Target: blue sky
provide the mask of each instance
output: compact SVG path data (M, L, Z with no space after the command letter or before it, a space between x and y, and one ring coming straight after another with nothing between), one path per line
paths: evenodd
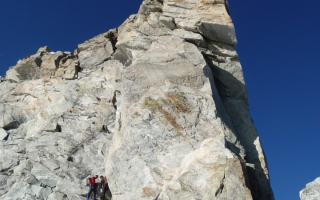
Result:
M276 200L298 200L300 190L309 182L320 176L319 166L320 162L319 154L320 150L320 122L319 118L320 108L319 78L320 72L319 66L320 60L320 17L319 13L320 1L285 0L281 1L270 0L260 1L249 0L245 1L229 0L231 15L235 24L238 41L237 48L243 68L249 96L251 114L259 132L269 165L272 186ZM97 0L93 1L75 0L64 1L60 0L52 1L29 0L25 1L0 1L0 75L4 75L6 70L20 59L36 52L38 48L47 45L53 50L72 51L81 43L96 35L118 26L131 14L136 13L142 0Z

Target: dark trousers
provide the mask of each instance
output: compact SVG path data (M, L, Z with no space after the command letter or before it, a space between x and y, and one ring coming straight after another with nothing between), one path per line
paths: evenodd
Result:
M104 200L106 199L106 191L110 190L109 189L108 184L106 184L102 189L101 195L101 199Z
M91 194L93 193L94 195L94 199L96 199L97 189L96 187L91 187L93 188L90 188L87 198L90 199Z

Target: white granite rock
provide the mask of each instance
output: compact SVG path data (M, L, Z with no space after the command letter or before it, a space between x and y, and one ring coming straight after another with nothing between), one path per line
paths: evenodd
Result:
M91 39L82 44L78 44L78 54L80 65L81 68L86 69L92 69L101 64L105 61L111 58L111 57L114 52L114 45L112 39L111 37L110 39L110 33L113 34L111 35L116 34L116 30L112 30L106 34L102 34Z
M6 138L8 134L4 129L0 128L0 140L4 140Z
M169 17L173 18L177 27L195 32L199 32L207 38L211 40L222 42L233 45L237 43L234 27L231 19L227 11L226 4L225 0L172 0L165 0L163 7L163 15Z
M305 188L301 191L300 192L300 199L303 200L316 200L320 199L320 178L318 178L316 179L310 183L307 184Z
M86 178L92 175L107 175L113 200L138 199L144 200L195 199L209 200L213 199L222 200L235 199L273 200L267 165L259 137L249 114L248 101L242 69L235 49L236 39L233 24L228 12L227 2L223 0L166 0L162 1L144 0L137 15L132 15L118 28L99 35L79 45L74 55L68 52L53 52L47 47L40 48L37 53L18 62L16 66L8 70L5 81L0 82L0 137L7 140L0 140L0 197L7 200L20 199L81 199L87 195Z
M118 61L110 61L95 71L90 72L87 77L77 80L69 81L56 77L39 79L21 82L13 90L9 83L4 83L0 86L6 86L0 93L10 91L2 105L1 126L6 128L9 135L8 140L0 142L0 166L1 174L6 176L6 184L1 185L0 195L5 199L14 199L21 198L27 193L35 198L46 199L51 193L67 195L69 199L78 199L86 193L85 184L85 178L92 174L104 174L103 161L113 133L115 114L113 99L116 92L116 76L118 68L122 66ZM28 181L30 176L34 176L38 181L29 183L30 187L25 185ZM18 193L14 191L22 190Z

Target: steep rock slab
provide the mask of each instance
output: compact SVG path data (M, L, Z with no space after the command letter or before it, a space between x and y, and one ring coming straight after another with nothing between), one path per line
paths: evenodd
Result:
M316 178L313 182L307 184L305 188L301 191L300 192L300 199L303 200L316 200L320 199L320 189L319 191L320 185L320 178Z
M266 162L258 136L249 114L247 97L242 70L234 46L236 42L233 25L227 10L226 1L146 1L141 5L138 15L130 17L119 29L117 48L113 59L118 59L127 67L123 70L121 96L118 102L117 127L107 160L107 173L114 182L110 183L114 193L114 199L155 199L185 198L196 199L230 199L231 190L224 190L220 188L238 188L239 194L233 191L235 199L273 199ZM179 179L181 170L188 169L184 174L191 174L185 178L190 181L195 176L184 160L190 155L198 151L203 142L214 139L225 141L217 147L221 153L216 155L224 156L226 160L238 159L238 180L242 180L242 189L232 184L237 182L226 181L231 185L224 185L226 179L212 171L211 177L216 177L217 182L204 181L202 188ZM202 114L211 120L200 121L201 114L192 119L191 114L200 112L195 105L199 104L195 94L202 96L210 94L212 99L205 110L213 111L216 115ZM215 133L219 126L224 127L217 136ZM211 167L221 162L216 160L210 163ZM136 122L133 116L144 116ZM246 196L248 186L251 191L250 197ZM192 100L186 95L194 91ZM224 169L228 168L227 164L223 165L217 165ZM169 135L173 138L167 139L161 135ZM160 160L170 160L172 165ZM196 159L190 165L198 165ZM166 144L155 150L160 143ZM172 102L176 103L176 106L169 106ZM137 175L139 181L134 180ZM204 166L198 168L205 170ZM178 138L178 143L173 142ZM231 152L232 157L226 152Z

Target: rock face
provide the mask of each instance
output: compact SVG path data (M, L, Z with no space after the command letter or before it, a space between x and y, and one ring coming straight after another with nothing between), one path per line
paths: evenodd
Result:
M316 200L320 199L320 178L318 178L312 182L307 184L305 188L301 191L300 192L300 199L303 200Z
M87 192L85 186L87 176L106 173L114 200L149 199L165 200L174 199L224 200L237 199L274 200L270 184L266 159L257 132L249 114L248 100L242 70L235 47L237 42L233 24L230 17L226 0L144 0L137 15L130 16L119 28L111 30L79 45L74 54L67 52L52 52L48 47L40 48L36 54L19 61L16 66L8 70L4 81L0 85L0 197L7 200L22 199L83 199Z

